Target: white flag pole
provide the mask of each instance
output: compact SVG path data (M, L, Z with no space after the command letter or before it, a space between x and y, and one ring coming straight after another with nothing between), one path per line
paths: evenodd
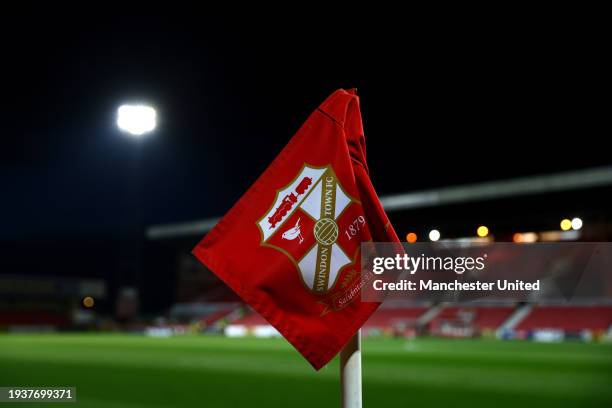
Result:
M361 368L361 331L359 330L349 341L340 353L340 368L342 395L342 408L362 408L362 391Z

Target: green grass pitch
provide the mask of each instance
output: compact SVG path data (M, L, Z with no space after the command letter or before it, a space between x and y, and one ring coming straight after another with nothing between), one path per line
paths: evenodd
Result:
M283 339L232 339L210 336L190 336L167 338L148 338L136 335L66 334L0 334L0 386L76 386L78 402L74 404L44 404L44 406L63 406L100 408L129 407L301 407L318 408L339 406L338 359L316 373ZM366 339L363 343L363 382L364 406L369 407L536 407L612 407L612 345L572 343L542 344L522 342L486 340L396 339ZM20 403L13 406L42 406L38 404ZM0 402L0 408L12 405Z

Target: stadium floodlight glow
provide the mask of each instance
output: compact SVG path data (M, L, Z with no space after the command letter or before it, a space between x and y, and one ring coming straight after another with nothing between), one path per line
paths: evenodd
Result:
M537 233L533 232L527 232L523 233L515 233L513 236L513 242L518 243L533 243L538 241L539 237Z
M83 300L82 302L85 307L87 308L91 308L93 307L95 302L92 296L86 296Z
M429 232L429 239L434 242L438 241L440 239L441 235L439 231L435 229L434 229Z
M477 233L478 237L484 238L482 237L487 237L489 233L489 231L488 227L482 225L477 228Z
M582 228L583 224L583 222L581 218L576 217L571 220L571 226L573 230L579 230Z
M409 243L415 243L417 240L417 234L413 232L409 232L406 237L406 241Z
M571 229L572 227L572 222L568 219L563 219L560 223L560 227L562 231L567 231Z
M134 136L140 136L155 129L157 122L157 115L155 109L149 106L143 105L123 105L118 108L117 115L117 126L122 130Z

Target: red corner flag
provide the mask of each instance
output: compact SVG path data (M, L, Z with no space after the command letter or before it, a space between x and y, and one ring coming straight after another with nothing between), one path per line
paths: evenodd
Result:
M318 370L334 357L377 308L380 304L361 302L360 290L372 276L360 276L360 243L364 241L398 241L397 235L390 224L368 176L364 138L358 98L354 91L338 90L325 100L309 118L258 180L194 249L193 254L224 281L246 302L265 318Z

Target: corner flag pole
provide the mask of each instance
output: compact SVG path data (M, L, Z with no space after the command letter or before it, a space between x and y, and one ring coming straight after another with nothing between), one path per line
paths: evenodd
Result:
M349 341L340 353L340 368L342 395L342 408L362 408L362 392L361 369L361 331L359 330Z

